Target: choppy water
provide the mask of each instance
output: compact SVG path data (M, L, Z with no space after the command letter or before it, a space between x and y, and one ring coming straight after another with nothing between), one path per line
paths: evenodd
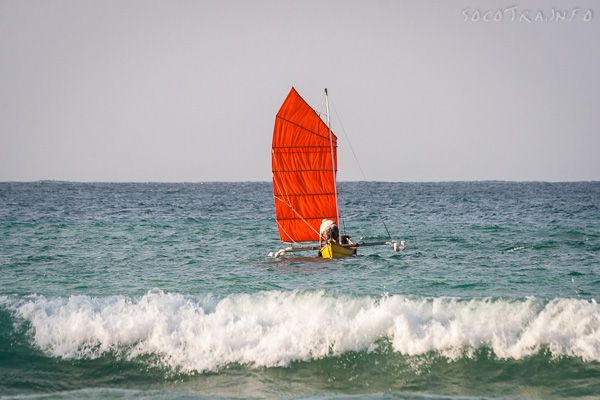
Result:
M346 228L355 239L384 240L387 236L380 217L396 238L406 240L406 248L397 254L386 248L364 248L358 257L323 262L311 257L274 260L265 255L279 248L270 183L142 184L0 183L0 396L10 398L138 398L161 399L184 398L407 398L596 398L600 397L600 234L600 183L343 183L339 185Z

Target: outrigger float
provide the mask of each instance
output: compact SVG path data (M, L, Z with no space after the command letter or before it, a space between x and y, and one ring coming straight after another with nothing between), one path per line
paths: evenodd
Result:
M303 251L318 251L318 256L325 258L336 258L355 255L359 247L386 245L396 251L404 247L404 241L391 240L385 241L354 243L348 235L343 235L338 231L337 237L328 238L323 245L321 238L320 226L323 220L331 220L339 227L340 217L336 182L337 164L337 138L330 128L330 119L328 93L325 88L326 122L322 120L318 113L307 104L292 86L275 119L272 146L272 163L273 185L276 219L281 241L291 245L268 255L274 257L280 257L288 253ZM319 244L299 244L303 242L319 242Z

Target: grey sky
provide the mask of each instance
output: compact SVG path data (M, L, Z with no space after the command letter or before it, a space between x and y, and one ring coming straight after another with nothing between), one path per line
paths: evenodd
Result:
M312 106L319 108L326 86L368 180L402 181L488 180L600 180L600 3L592 1L415 1L54 1L0 0L0 180L155 181L270 180L270 147L274 116L292 84ZM332 125L339 138L340 180L363 179L336 117ZM519 22L519 15L529 8L531 20L539 9L550 18L554 9L571 11L580 8L573 21ZM467 16L517 5L517 21L506 12L501 22L464 21ZM589 8L594 12L592 21L585 22L583 12Z

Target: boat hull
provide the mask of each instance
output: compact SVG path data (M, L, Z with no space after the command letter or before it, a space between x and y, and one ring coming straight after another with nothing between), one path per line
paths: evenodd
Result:
M339 258L344 257L351 256L356 254L356 246L343 246L331 241L324 245L319 252L319 256L323 258Z

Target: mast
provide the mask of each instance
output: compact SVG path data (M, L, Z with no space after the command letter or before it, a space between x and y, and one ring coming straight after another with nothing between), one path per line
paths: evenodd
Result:
M325 95L326 107L327 121L327 125L329 133L329 138L331 155L332 161L332 166L334 181L333 179L334 187L334 192L336 208L336 216L338 227L338 243L341 243L340 236L341 238L341 225L339 209L338 200L337 188L336 177L337 173L334 154L333 145L332 133L330 125L330 114L328 98L328 92L326 87L324 90Z

